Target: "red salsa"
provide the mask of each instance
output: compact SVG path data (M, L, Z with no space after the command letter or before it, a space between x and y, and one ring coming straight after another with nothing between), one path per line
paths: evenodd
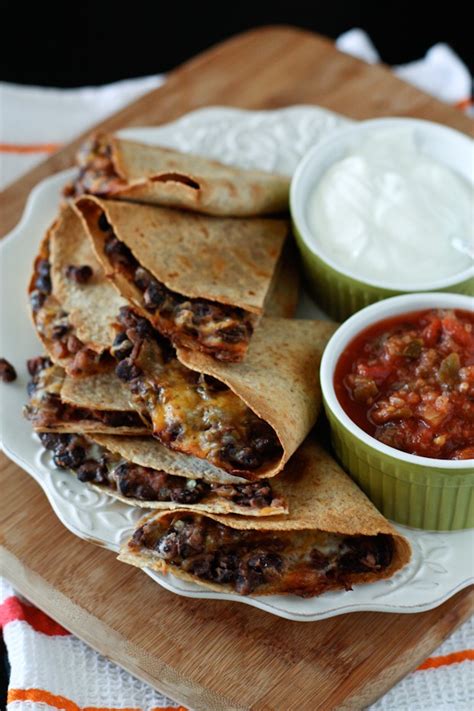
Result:
M461 310L426 310L407 314L384 320L364 330L349 344L341 355L335 369L334 384L337 398L348 416L364 431L387 445L411 454L440 459L474 459L474 313Z

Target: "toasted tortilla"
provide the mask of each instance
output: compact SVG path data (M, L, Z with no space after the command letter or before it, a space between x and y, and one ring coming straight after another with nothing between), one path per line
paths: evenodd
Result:
M70 205L62 205L58 216L44 236L34 263L28 291L30 296L35 289L36 269L41 260L48 260L50 264L51 291L42 307L37 311L31 310L32 320L38 336L51 359L69 372L77 375L74 353L62 354L58 341L47 336L41 327L42 320L46 311L48 320L52 323L62 313L67 319L70 329L67 335L73 335L81 341L83 348L93 355L97 363L96 369L100 370L99 357L112 345L115 334L112 324L120 308L128 304L106 278L103 270L96 257L89 238L80 218ZM68 266L89 266L93 273L91 278L86 284L80 284L66 276L65 272Z
M279 473L303 441L315 423L321 409L321 391L319 377L319 365L325 345L337 327L335 323L322 321L279 319L264 317L253 337L245 361L238 363L221 363L199 352L177 348L177 358L189 369L212 376L223 382L246 403L249 408L274 429L283 448L283 456L275 465L255 477L272 477Z
M206 158L163 147L143 144L111 136L102 135L91 139L81 152L79 162L83 168L86 155L92 156L96 146L110 157L107 172L113 179L98 186L99 194L105 197L184 209L212 215L231 216L250 216L288 211L290 179L286 176L262 171L240 169ZM89 189L93 192L94 188L91 180Z
M318 531L346 536L375 536L379 534L387 534L393 539L394 553L391 563L384 571L356 573L351 583L368 583L390 577L409 562L411 551L408 541L397 532L335 461L310 435L288 464L279 482L289 501L289 514L264 518L242 517L231 515L224 516L208 513L202 515L232 529L264 531ZM199 584L214 591L234 592L231 585L205 581L160 558L150 550L133 542L131 537L122 547L119 560L141 568L146 567L165 573L172 572L176 577ZM137 530L145 523L164 520L177 511L167 511L148 515L138 523ZM342 587L335 583L331 590Z
M32 307L30 302L30 308L29 312L37 336L45 350L53 361L55 363L65 368L70 362L69 358L62 357L58 356L55 350L53 341L45 335L39 325L39 314L43 307L36 312ZM38 252L34 259L32 272L28 286L28 297L31 301L31 294L35 291L36 271L37 265L41 260L50 259L50 243L51 235L57 224L56 219L46 232L40 244ZM59 311L61 308L58 301L52 292L47 299L52 311Z
M299 259L296 246L293 239L287 239L285 243L268 291L265 299L264 310L264 316L285 318L289 319L294 317L298 305L300 286Z
M42 372L39 385L30 397L29 402L24 411L25 416L31 421L36 432L79 433L97 433L123 435L142 435L150 433L147 424L113 426L90 417L86 410L113 413L128 412L136 412L126 397L127 393L113 373L103 373L83 378L72 378L66 375L65 370L56 364ZM47 395L55 395L65 405L67 417L60 410L55 414L47 400ZM48 411L47 424L44 423L44 415ZM62 394L65 389L66 397Z
M71 206L64 206L50 234L50 256L53 293L66 312L78 338L88 347L98 352L105 350L111 346L115 333L111 325L119 309L127 303L117 292L106 278L104 271L94 252L92 245L80 217ZM86 265L92 268L93 275L87 283L81 284L67 278L65 272L69 265L80 266Z
M181 363L192 370L208 374L225 383L248 407L273 428L283 448L282 457L249 476L234 469L230 473L235 476L255 479L273 477L279 473L313 427L321 409L321 392L319 380L319 364L325 345L337 326L333 323L322 321L275 319L265 317L252 340L247 357L243 363L223 364L203 355L183 349L177 350L177 356ZM109 410L113 401L120 397L120 410L128 400L123 386L115 375L110 375L107 383L103 378L104 392L100 390L95 381L86 378L76 379L67 378L62 395L68 402L77 406L95 409L97 404L105 402ZM223 474L224 470L205 459L201 459L164 447L167 456L178 460L185 471L190 465L187 460L195 459L199 461L204 475ZM139 365L152 380L159 384L159 360L155 356L155 345L152 341L139 357ZM142 408L142 415L146 418L147 412ZM141 408L135 400L135 408ZM166 466L160 465L162 469L168 470Z
M76 407L112 411L131 411L136 409L131 399L129 388L118 379L113 368L109 371L80 378L70 377L66 373L61 390L61 400Z
M186 456L186 461L181 461L185 455L176 456L151 437L133 437L92 434L88 438L112 453L118 455L128 462L189 479L203 479L209 483L224 484L247 484L245 480L238 479L220 472L214 475L202 470L202 460ZM282 499L280 503L260 508L253 508L235 503L211 492L198 503L185 505L167 501L150 501L124 496L111 486L94 484L87 484L95 489L106 493L112 497L130 505L143 508L160 510L183 509L222 514L234 513L238 515L261 516L281 515L289 511L280 484L271 484L275 494Z
M137 261L170 290L191 298L203 298L223 304L239 307L258 316L263 312L266 296L289 230L288 221L264 218L252 219L214 218L163 208L107 201L92 197L82 197L75 204L81 213L98 257L106 273L124 297L136 304L146 318L150 318L150 313L144 308L143 295L135 285L114 269L104 253L105 233L98 227L98 219L104 212L118 239L128 247Z

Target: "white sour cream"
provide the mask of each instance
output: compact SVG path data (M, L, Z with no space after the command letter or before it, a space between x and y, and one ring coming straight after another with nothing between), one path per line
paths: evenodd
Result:
M458 274L471 266L474 260L474 191L467 181L447 167L424 154L417 148L413 131L409 129L380 130L329 168L316 185L308 201L307 218L319 250L336 264L358 278L388 286L422 285Z

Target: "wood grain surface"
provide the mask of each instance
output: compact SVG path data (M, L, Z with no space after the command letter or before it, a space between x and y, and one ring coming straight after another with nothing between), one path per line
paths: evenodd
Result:
M416 615L357 613L315 623L288 622L242 604L186 599L165 591L140 571L115 561L115 555L76 538L58 522L38 484L1 454L0 459L0 486L2 506L1 570L26 597L96 649L179 702L197 710L312 711L318 709L360 709L375 700L429 655L474 609L473 590L464 590L436 610ZM133 103L102 124L108 131L131 125L152 125L168 121L204 105L227 105L257 109L316 103L357 119L387 115L406 115L432 119L472 133L472 122L456 110L401 82L384 68L370 66L337 52L329 41L305 31L284 27L250 31L206 52L173 72L164 86ZM18 221L27 195L39 180L70 165L78 142L65 147L0 194L1 234L5 233Z

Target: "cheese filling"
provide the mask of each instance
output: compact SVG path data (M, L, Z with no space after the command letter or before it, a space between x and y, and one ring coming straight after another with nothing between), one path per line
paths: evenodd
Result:
M270 484L266 481L238 484L229 484L209 483L201 479L186 478L169 474L163 471L139 465L130 461L100 445L88 436L74 434L42 433L40 439L45 448L53 452L53 462L60 468L68 468L73 470L80 481L87 482L112 490L127 498L151 502L170 502L186 505L205 503L211 504L217 500L229 502L246 509L260 509L285 505L282 499L273 494Z
M117 345L113 352L120 362L116 370L117 376L130 385L135 404L145 411L151 420L154 434L167 447L204 459L221 468L236 475L251 478L273 466L283 454L281 445L273 428L258 416L225 384L209 376L188 369L179 362L174 353L151 328L144 319L140 319L129 309L123 309L119 319L124 330L118 334Z
M140 525L128 545L129 552L137 554L145 552L148 560L159 559L165 562L169 569L178 568L198 579L229 587L240 594L267 594L290 593L305 597L318 595L330 589L341 588L349 589L367 573L381 573L390 566L393 555L393 539L384 533L374 536L352 536L308 530L268 530L235 529L198 514L170 513L164 516L149 519Z
M219 360L230 361L239 361L244 357L253 331L256 316L241 308L215 302L202 298L189 298L170 289L153 277L151 273L140 265L128 247L116 237L103 212L98 223L101 230L105 233L104 254L114 269L129 281L140 294L141 305L150 314L149 318L157 329L172 340L176 344L202 351Z

